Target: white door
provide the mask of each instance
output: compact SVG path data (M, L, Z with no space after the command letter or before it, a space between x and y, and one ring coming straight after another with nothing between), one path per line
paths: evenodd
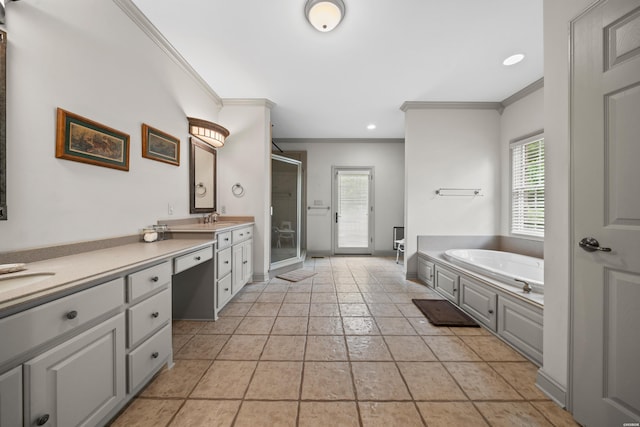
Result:
M571 105L572 195L572 360L571 375L573 413L576 420L586 426L611 426L638 425L640 418L640 2L636 0L601 1L572 23L572 100Z
M333 254L373 254L373 167L333 167L333 204L334 208L333 217Z

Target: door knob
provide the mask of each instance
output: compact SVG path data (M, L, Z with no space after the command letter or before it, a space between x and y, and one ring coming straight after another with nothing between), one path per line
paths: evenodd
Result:
M604 247L600 247L599 242L595 238L591 237L586 237L581 240L578 244L581 248L588 252L600 251L603 252L611 252L611 248Z

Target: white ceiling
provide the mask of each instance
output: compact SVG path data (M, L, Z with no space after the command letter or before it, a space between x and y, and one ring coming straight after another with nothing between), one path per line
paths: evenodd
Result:
M306 20L304 13L305 0L132 0L221 98L267 98L277 105L272 111L273 138L404 138L404 113L398 108L406 101L501 101L543 76L543 41L542 0L345 0L346 12L343 22L331 33L317 32ZM526 55L525 61L511 67L502 66L502 62L507 56L520 52ZM374 122L378 128L372 131L365 127Z

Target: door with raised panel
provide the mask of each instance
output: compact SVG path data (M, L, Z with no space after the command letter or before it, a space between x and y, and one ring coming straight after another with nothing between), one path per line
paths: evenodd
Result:
M640 2L636 0L600 1L571 24L572 67L571 79L572 218L572 358L572 412L579 423L589 426L619 426L640 424L640 370L638 366L640 351L640 193L640 47Z
M121 313L91 329L30 360L24 364L25 378L25 419L29 425L43 425L55 427L92 426L97 424L125 398L125 314Z
M234 294L242 288L243 284L243 244L237 244L232 247L232 293Z

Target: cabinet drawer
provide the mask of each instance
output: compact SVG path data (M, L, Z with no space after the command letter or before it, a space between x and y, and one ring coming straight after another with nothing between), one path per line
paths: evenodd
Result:
M252 227L246 227L237 230L233 230L232 233L232 243L235 244L242 241L246 240L252 237Z
M232 232L223 232L225 233L220 233L216 234L217 245L218 249L222 249L228 247L232 244L231 240L232 236Z
M176 274L193 267L197 265L207 261L213 258L213 250L212 245L208 247L204 248L176 258L174 260L174 274Z
M231 248L228 248L218 252L217 257L217 278L221 278L228 274L231 270Z
M0 336L2 340L0 347L0 364L53 339L61 335L80 328L91 321L111 311L120 308L124 303L124 281L121 277L111 281L39 306L0 320Z
M171 294L168 288L163 291L143 301L128 309L128 347L133 348L143 339L171 319Z
M127 279L128 281L128 301L131 302L136 300L170 283L171 279L171 266L169 261L142 270L129 275Z
M223 307L228 302L232 295L231 275L227 275L226 277L217 282L216 286L217 288L217 308L219 309Z
M128 367L128 392L132 392L137 387L150 375L156 371L164 363L165 363L171 352L171 325L167 325L140 345L137 349L131 352L127 355Z

